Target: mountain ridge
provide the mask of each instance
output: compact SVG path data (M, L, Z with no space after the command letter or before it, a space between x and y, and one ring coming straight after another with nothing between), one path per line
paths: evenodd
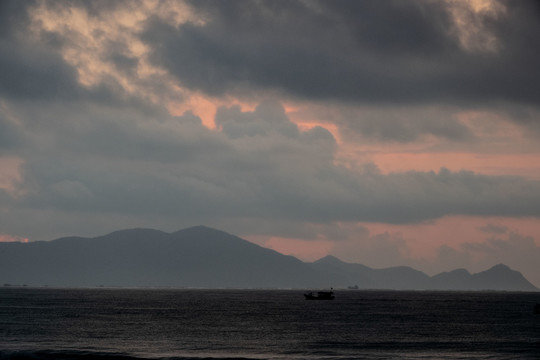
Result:
M115 231L105 235L94 237L64 237L49 241L41 241L26 243L0 243L0 284L17 284L84 287L103 286L220 288L299 288L322 287L344 288L357 285L360 289L438 290L494 290L535 291L539 290L520 273L503 264L498 264L487 270L473 274L464 269L458 269L431 276L408 266L398 266L380 269L371 268L362 264L347 263L330 254L314 262L304 262L294 257L257 245L239 237L217 229L199 225L169 233L154 229L138 228Z

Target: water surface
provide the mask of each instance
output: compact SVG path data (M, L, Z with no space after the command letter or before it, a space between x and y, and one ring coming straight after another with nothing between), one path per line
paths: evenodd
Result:
M106 359L178 359L197 358L220 359L383 359L390 358L413 359L506 359L511 358L540 359L540 315L533 315L534 304L540 301L540 293L476 292L336 291L336 299L331 301L306 301L300 290L192 290L0 288L0 359L30 358L39 359L80 359L102 357Z

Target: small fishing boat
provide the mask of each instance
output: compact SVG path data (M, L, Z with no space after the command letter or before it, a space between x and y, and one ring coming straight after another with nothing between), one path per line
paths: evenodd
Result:
M333 291L319 291L316 296L313 292L305 293L304 295L306 300L333 300L335 297Z

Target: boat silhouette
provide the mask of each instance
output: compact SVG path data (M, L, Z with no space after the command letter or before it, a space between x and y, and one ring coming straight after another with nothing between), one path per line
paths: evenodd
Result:
M333 291L319 291L316 296L313 292L305 293L304 296L306 300L333 300L335 297Z

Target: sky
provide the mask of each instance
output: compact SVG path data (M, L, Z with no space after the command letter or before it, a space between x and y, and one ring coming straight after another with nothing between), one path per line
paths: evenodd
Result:
M463 268L476 273L503 262L540 287L540 42L540 3L524 0L296 1L164 1L150 0L110 1L26 1L4 0L0 2L0 241L52 240L66 235L97 236L121 229L140 227L171 231L197 225L215 227L271 249L311 262L328 254L376 268L406 265L431 274Z

